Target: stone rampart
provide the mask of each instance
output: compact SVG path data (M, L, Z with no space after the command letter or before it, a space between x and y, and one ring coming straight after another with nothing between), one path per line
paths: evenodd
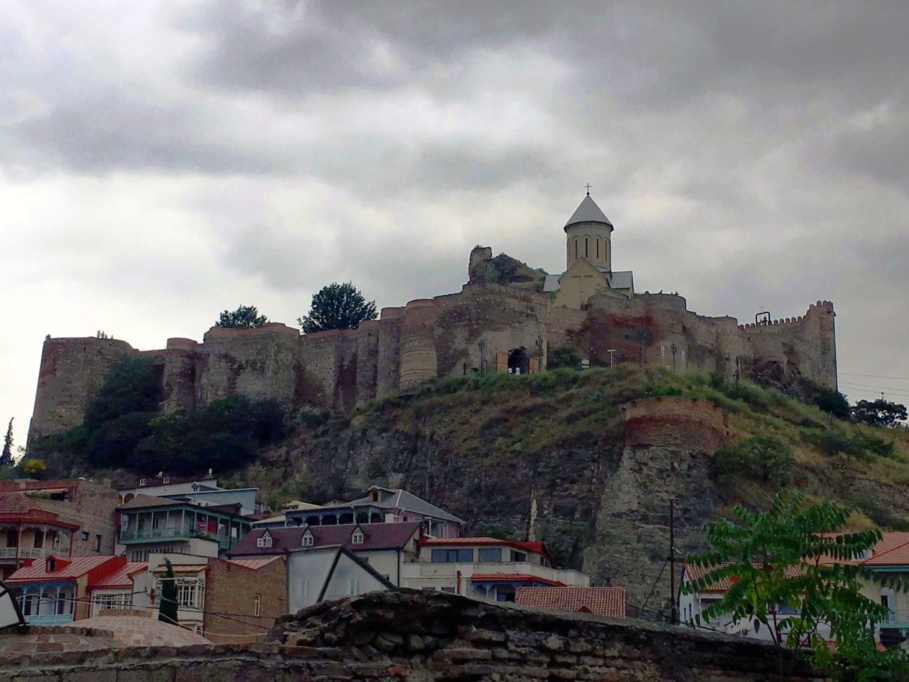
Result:
M382 309L380 320L364 323L359 329L300 335L296 329L274 322L255 329L211 328L201 344L189 339L169 339L165 350L142 351L160 367L164 410L193 407L236 393L254 399L273 398L295 407L310 405L346 413L374 398L385 398L440 376L504 370L509 353L523 351L522 362L545 368L549 347L571 345L593 364L608 365L612 361L657 364L679 372L696 369L733 376L737 367L745 378L760 376L783 382L802 377L824 387L836 388L835 318L832 303L817 301L804 316L760 325L740 325L731 317L706 317L687 310L685 298L672 294L642 294L629 299L595 295L583 311L554 306L550 296L505 285L473 281L456 294L412 301L406 307ZM30 436L63 430L79 424L89 400L116 359L137 351L123 341L90 338L45 340Z
M524 682L528 680L637 681L679 680L765 681L787 679L795 682L825 679L791 651L777 652L769 643L635 621L611 619L583 614L561 614L480 602L442 593L424 594L406 591L367 594L356 598L319 604L283 620L272 633L270 644L135 648L0 658L0 679L112 682L152 680L164 682L242 680L275 681L292 679L377 681L410 680Z
M665 447L678 448L686 451L712 454L724 443L726 436L723 413L707 400L677 396L666 396L632 401L624 406L624 434L626 445L630 447Z

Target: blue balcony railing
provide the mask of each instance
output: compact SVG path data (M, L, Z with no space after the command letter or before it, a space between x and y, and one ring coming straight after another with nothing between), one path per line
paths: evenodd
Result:
M73 614L42 614L40 615L26 615L25 619L28 624L34 626L54 626L67 624L73 621Z
M218 542L221 549L228 549L230 545L230 538L226 534L222 534L201 532L194 528L164 527L166 528L131 530L122 530L119 535L120 542L126 544L133 544L153 542L162 542L182 540L194 538L210 539Z

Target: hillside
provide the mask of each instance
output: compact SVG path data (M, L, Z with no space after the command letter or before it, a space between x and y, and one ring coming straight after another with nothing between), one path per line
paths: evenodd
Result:
M780 486L857 506L851 522L857 526L909 527L909 500L904 491L909 478L909 434L905 430L864 427L837 421L817 409L776 391L744 382L739 387L699 374L677 375L654 367L643 371L626 365L578 373L562 369L531 376L490 375L473 379L443 379L409 395L375 403L347 418L323 412L301 412L294 436L266 451L234 481L261 486L265 498L276 504L293 496L315 502L345 495L374 483L409 489L465 519L470 533L542 538L561 562L589 572L596 583L626 584L630 606L653 608L669 597L668 571L656 582L668 554L668 501L675 498L677 546L681 554L699 547L701 525L738 502L759 506ZM750 469L735 458L749 438L762 434L791 452L791 468ZM722 442L734 447L722 450L726 470L716 471L714 452Z

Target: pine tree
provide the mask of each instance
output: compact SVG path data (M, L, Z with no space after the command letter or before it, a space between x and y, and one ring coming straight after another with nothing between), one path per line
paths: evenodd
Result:
M11 418L9 422L7 431L4 439L4 443L2 451L0 455L0 466L7 466L13 463L12 451L13 445L13 418Z

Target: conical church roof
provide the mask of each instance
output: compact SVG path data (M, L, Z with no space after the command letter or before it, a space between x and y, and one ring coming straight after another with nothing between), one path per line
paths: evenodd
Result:
M574 224L591 222L607 224L612 229L613 225L588 193L564 226L566 230Z

